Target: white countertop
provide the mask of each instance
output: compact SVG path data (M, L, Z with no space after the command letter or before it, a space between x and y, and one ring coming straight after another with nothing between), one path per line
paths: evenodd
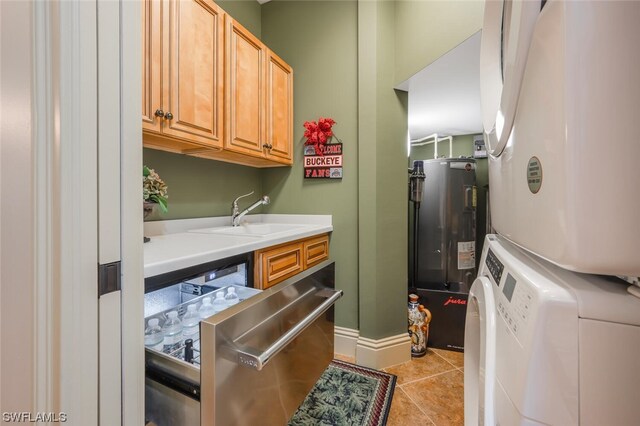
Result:
M151 237L151 241L144 244L144 274L145 278L252 251L332 231L331 215L251 215L246 217L248 223L273 223L297 225L290 230L262 237L229 235L193 232L196 230L230 225L230 217L222 217L151 222L145 223L145 235Z

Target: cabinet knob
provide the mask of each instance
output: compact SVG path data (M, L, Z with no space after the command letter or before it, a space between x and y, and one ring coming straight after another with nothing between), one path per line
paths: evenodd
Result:
M166 119L171 120L173 119L173 116L171 112L167 112L164 116Z
M266 148L270 150L273 148L273 145L269 143L270 144L266 144Z
M154 114L157 117L162 117L164 116L164 112L160 109L157 109Z

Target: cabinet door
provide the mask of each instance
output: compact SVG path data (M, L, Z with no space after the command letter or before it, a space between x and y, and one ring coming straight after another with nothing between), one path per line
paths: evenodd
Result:
M328 258L329 256L329 242L328 235L327 234L308 239L303 242L303 266L305 270L310 267Z
M162 133L210 146L222 148L223 142L223 120L224 36L224 12L210 0L189 0L173 1L165 0L163 14L168 12L168 33L163 51L163 95L165 114Z
M162 36L161 13L161 0L145 0L141 2L142 8L142 61L142 113L143 129L160 133L162 124L163 116L159 115L164 113L161 102L161 42Z
M266 142L267 146L266 157L285 164L292 164L293 152L293 73L292 68L276 55L269 50L267 62L267 135Z
M265 119L265 61L266 49L264 45L246 29L232 19L228 17L227 34L227 119L228 131L225 147L229 150L254 156L264 157Z
M303 269L303 247L302 242L295 242L276 247L263 250L256 252L256 266L255 285L262 289L266 289L302 271Z

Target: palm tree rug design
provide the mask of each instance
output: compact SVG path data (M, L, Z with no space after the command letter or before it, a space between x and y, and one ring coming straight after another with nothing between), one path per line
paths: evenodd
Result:
M391 374L341 361L334 359L329 365L289 422L290 426L330 425L351 426L381 426L386 424L396 382L396 376Z

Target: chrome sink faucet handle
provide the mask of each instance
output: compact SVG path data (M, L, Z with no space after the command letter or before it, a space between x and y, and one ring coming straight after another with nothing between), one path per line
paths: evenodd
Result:
M235 220L235 219L239 214L239 206L238 201L242 198L247 197L254 194L255 191L251 191L250 193L242 195L238 197L233 201L232 206L232 219Z
M236 227L240 225L240 221L244 216L256 208L262 205L266 205L270 203L270 198L265 195L260 199L245 209L241 212L239 212L238 203L237 203L240 198L253 194L253 193L247 194L237 198L233 203L232 226Z

